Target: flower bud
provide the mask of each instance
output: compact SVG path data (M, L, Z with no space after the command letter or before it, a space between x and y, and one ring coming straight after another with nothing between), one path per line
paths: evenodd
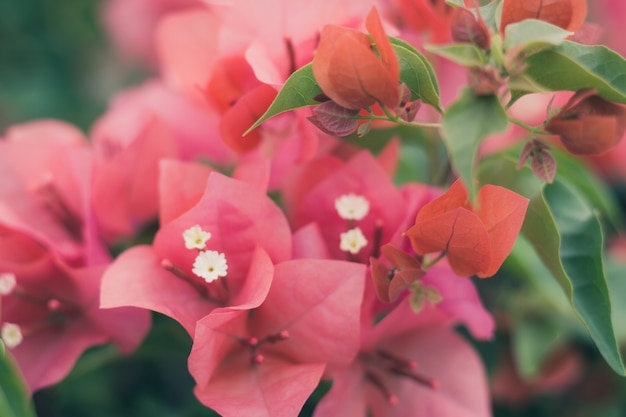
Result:
M617 145L626 131L626 110L623 106L608 101L588 91L578 92L557 115L552 118L544 129L558 135L566 149L575 155L597 155L608 151Z
M491 40L488 29L482 19L477 19L471 11L462 7L456 7L452 15L451 32L453 40L457 42L468 43L474 44L480 48L485 50L489 50L491 45Z
M399 63L394 51L384 31L376 10L372 9L366 20L366 26L373 38L380 56L374 52L370 38L363 33L347 28L334 25L327 25L322 29L318 46L313 61L313 71L315 79L325 95L343 108L355 110L368 107L379 102L392 109L396 107L400 100L398 91L399 71Z

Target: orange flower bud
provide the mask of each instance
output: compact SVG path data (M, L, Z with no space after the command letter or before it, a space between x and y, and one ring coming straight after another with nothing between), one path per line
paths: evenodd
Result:
M374 7L366 19L366 27L374 40L380 56L374 52L370 38L365 34L352 29L333 25L327 25L322 29L318 46L313 59L313 73L318 84L326 96L341 106L349 109L356 110L367 107L379 102L392 109L398 105L400 99L398 90L399 74L399 63L392 46L384 31L375 8Z
M608 151L618 144L626 131L626 108L618 104L610 102L588 90L583 90L572 97L563 109L549 121L545 128L549 132L559 135L562 142L566 149L575 155L597 155Z

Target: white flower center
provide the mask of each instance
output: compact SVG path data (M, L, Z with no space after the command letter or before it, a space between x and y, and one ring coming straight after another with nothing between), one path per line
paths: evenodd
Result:
M9 323L5 323L2 327L0 331L0 337L4 343L8 348L12 348L17 347L21 343L23 339L23 335L20 328L17 324Z
M16 278L14 274L10 273L0 273L0 295L7 295L12 292L16 285Z
M366 246L368 242L362 232L360 228L356 227L356 228L351 229L344 233L341 233L340 238L340 249L343 251L349 252L353 254L357 254L362 248Z
M188 229L183 232L183 237L186 249L196 249L201 250L205 248L207 242L211 237L211 233L205 231L198 225L194 225Z
M335 207L340 217L346 220L361 220L368 214L370 206L369 202L366 198L350 193L341 196L335 200Z
M224 254L216 251L207 250L199 253L194 262L192 271L198 276L202 278L209 283L221 277L225 277L227 274L228 265Z

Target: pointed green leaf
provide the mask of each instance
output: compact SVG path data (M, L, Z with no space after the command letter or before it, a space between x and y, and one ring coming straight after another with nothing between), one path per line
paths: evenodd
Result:
M476 177L475 162L480 144L489 135L505 131L508 125L506 113L497 97L493 95L476 96L471 88L465 88L458 100L450 106L443 118L442 135L449 153L452 166L468 188L470 196L473 197L476 191L475 181Z
M557 279L570 299L574 309L581 319L608 364L619 374L626 375L626 370L616 340L611 315L611 306L602 258L603 246L603 235L600 224L594 212L578 194L574 189L562 182L557 181L544 186L541 193L531 200L527 213L522 233L531 243L546 266Z
M525 19L525 20L507 25L505 29L504 46L506 50L519 46L528 51L536 50L547 46L560 44L573 33L547 22L535 19Z
M244 134L244 136L267 120L284 112L298 108L321 104L314 98L323 93L318 85L313 75L312 63L309 63L296 71L289 77L268 109Z
M456 44L438 45L426 45L424 46L427 51L447 59L462 66L469 67L484 66L487 62L487 58L484 51L479 48L475 45L470 43L454 43Z
M604 46L590 46L566 41L557 46L539 51L527 57L525 62L528 66L522 75L513 77L509 80L509 88L517 91L514 95L518 96L524 93L546 91L555 91L564 90L575 91L585 88L595 89L604 98L612 102L626 103L626 60L615 52Z
M35 415L30 400L27 388L22 380L18 371L10 355L6 353L0 356L0 416L5 417L34 417Z
M411 92L411 100L421 99L425 103L430 105L441 112L441 108L438 83L433 69L428 60L417 50L407 43L396 38L390 37L391 42L399 61L400 67L400 80L408 86Z

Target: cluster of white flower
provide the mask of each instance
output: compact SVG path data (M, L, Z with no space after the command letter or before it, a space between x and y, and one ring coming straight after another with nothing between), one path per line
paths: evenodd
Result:
M193 273L202 278L209 283L214 281L221 277L225 277L227 274L228 265L224 254L211 250L205 250L207 241L211 238L211 233L203 230L199 225L195 225L183 232L183 237L186 249L195 249L199 251L193 265Z
M369 201L365 198L356 194L350 193L341 196L335 200L335 208L340 217L348 221L357 221L361 220L368 214L370 207ZM359 227L354 227L345 232L340 234L340 250L355 254L359 253L361 249L365 247L368 243L362 231Z
M19 325L12 323L4 323L0 330L0 338L5 345L9 348L13 348L19 345L24 338ZM16 276L12 273L0 273L0 296L5 296L12 293L16 286Z

